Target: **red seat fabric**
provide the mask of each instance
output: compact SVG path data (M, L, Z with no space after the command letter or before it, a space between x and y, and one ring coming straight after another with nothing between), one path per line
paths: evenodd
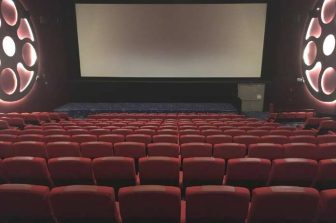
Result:
M41 186L24 184L4 184L0 186L0 218L2 222L29 223L55 223L52 213L48 198L49 192L49 188L45 186Z
M214 144L227 143L232 143L232 136L228 135L218 134L214 135L210 135L206 137L206 142L209 143L213 144L214 146Z
M148 156L163 156L174 157L178 157L180 152L180 147L178 144L172 143L152 143L147 145L147 150Z
M136 186L121 188L119 192L119 199L120 211L123 223L137 223L141 222L152 223L158 222L163 223L180 223L181 203L181 196L180 189L177 187L168 186L150 185L139 185L141 186Z
M165 134L160 134L156 135L153 135L153 142L156 143L176 143L177 145L178 141L178 137L177 135Z
M14 156L13 144L12 142L0 141L0 158L6 158Z
M186 190L186 222L191 223L218 222L227 222L244 223L247 216L250 198L250 194L248 190L244 188L219 185L212 185L210 186L200 186L188 187Z
M121 134L105 134L107 135L102 135L98 136L98 140L101 141L109 142L113 143L124 142L125 140L125 136Z
M146 148L144 143L134 142L120 142L114 144L114 154L117 156L122 156L134 158L138 158L146 156Z
M136 184L136 177L135 164L133 158L121 157L104 157L100 158L93 159L92 165L95 178L98 185L107 186L113 186L116 190L121 187L127 186L131 186Z
M225 184L233 186L239 186L246 187L252 189L257 187L266 186L270 171L271 167L271 163L269 160L257 158L242 158L238 159L232 159L228 161L226 179Z
M48 143L46 147L48 155L49 158L66 157L80 157L80 147L78 143L74 142L50 142L52 143Z
M45 144L42 142L26 141L22 141L24 142L18 142L13 144L13 149L15 157L16 156L29 156L36 157L47 158L47 154Z
M90 185L95 184L94 180L93 175L91 160L87 158L71 157L64 157L60 158L53 158L48 160L48 165L51 177L56 186L73 185Z
M52 186L53 184L51 180L46 161L42 158L34 157L10 157L12 158L7 158L3 160L2 164L2 168L3 174L6 180L10 183L14 183L33 184L39 185Z
M180 144L189 143L194 143L198 142L201 143L205 142L205 136L201 135L193 134L195 135L189 134L185 134L187 135L181 135L179 140Z
M45 141L46 143L53 142L69 142L71 141L71 137L68 135L46 135L45 137Z
M63 223L78 222L112 222L118 222L118 213L115 202L115 196L113 188L109 187L98 186L88 185L75 185L71 186L58 187L53 188L50 194L50 201L53 208L54 213L59 222Z
M302 186L311 187L317 175L318 171L318 165L316 161L307 159L297 158L288 158L284 159L280 159L274 160L271 171L269 181L269 185L283 185L298 186Z
M295 136L291 136L289 137L289 141L292 143L309 143L316 144L316 140L317 141L315 136L309 135L297 135Z
M230 159L237 158L241 158L245 157L246 153L246 145L242 144L234 143L223 143L221 144L215 144L214 147L213 156L217 158Z
M284 158L284 150L282 145L281 144L265 143L258 143L256 144L252 144L249 146L248 153L248 157L257 158L261 158L273 160L274 159L279 159Z
M222 185L225 172L225 160L217 158L209 157L197 157L195 158L185 158L183 161L183 186L185 187L199 185Z
M235 143L244 144L247 146L250 146L248 145L258 143L260 138L258 136L246 135L242 135L238 136L234 136L233 138L233 142Z
M277 186L275 187L267 187L257 188L253 190L252 198L248 220L247 223L271 223L269 222L280 223L286 222L295 223L312 223L317 214L319 198L319 192L312 188L308 188L284 186Z
M322 160L319 162L319 166L317 178L315 184L316 188L321 189L319 190L331 189L336 188L336 159L324 159L326 160Z
M113 148L112 143L106 142L85 142L80 145L82 157L90 158L92 159L100 157L104 157L113 156Z
M284 156L288 158L297 158L316 159L314 160L318 159L318 156L317 151L318 153L317 147L315 144L309 143L289 143L283 145L284 149Z
M336 143L336 135L320 135L318 136L317 137L317 142L318 144L329 143Z
M336 158L336 142L334 143L327 143L319 144L317 147L317 158L321 160L322 159L331 159Z
M180 150L181 156L182 158L195 157L211 157L212 155L212 145L207 143L185 143L180 146Z
M0 134L0 141L15 142L17 141L17 135L9 134Z
M324 190L320 192L320 208L321 210L319 216L319 222L324 223L332 223L336 222L336 211L335 213L336 207L336 189L331 189L327 190Z
M151 143L152 139L150 135L142 134L128 134L130 135L126 135L126 141L129 142L138 142L147 144Z
M97 141L97 137L96 135L88 134L80 134L76 135L72 135L71 137L71 141L80 143L87 142Z
M144 157L139 159L139 171L140 183L143 185L158 185L175 186L179 186L179 177L180 163L178 158L166 157Z
M287 136L281 135L268 135L260 137L260 143L269 143L284 144L289 143L289 138Z

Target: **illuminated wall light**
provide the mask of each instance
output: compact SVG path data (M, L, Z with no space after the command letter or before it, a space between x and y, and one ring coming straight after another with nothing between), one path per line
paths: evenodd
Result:
M322 6L321 18L323 23L327 24L331 22L335 17L336 11L336 0L325 0Z
M327 36L324 41L323 46L323 52L326 56L330 56L333 52L335 48L335 39L334 35L331 34Z
M305 48L304 53L304 54L303 58L306 65L311 66L314 62L316 58L317 54L317 48L316 44L312 41L310 41Z
M11 0L2 0L1 7L1 12L3 17L5 21L8 25L13 26L17 23L18 18L18 14L17 9L13 1Z
M310 16L307 20L302 47L302 72L306 75L303 75L307 89L313 97L321 102L328 103L336 103L336 74L335 70L336 66L336 52L335 54L336 41L335 37L336 31L336 0L316 0L316 4L312 13L306 13Z
M336 89L336 84L335 86L336 80L336 72L334 68L330 67L324 71L324 72L322 76L321 83L321 87L323 92L327 95L331 95Z
M0 33L6 33L5 37L2 40L2 49L0 49L3 53L0 53L0 103L10 103L14 104L21 103L25 96L29 94L34 89L37 73L38 75L38 62L37 43L34 30L29 16L22 5L21 5L19 0L16 1L12 0L1 0L1 17L5 22L0 19Z

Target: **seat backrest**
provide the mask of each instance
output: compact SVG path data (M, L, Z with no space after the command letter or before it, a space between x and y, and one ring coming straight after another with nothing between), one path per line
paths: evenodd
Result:
M321 206L320 204L321 209L319 214L319 218L320 222L327 223L332 223L336 222L336 211L335 213L336 207L336 189L327 189L329 190L324 190L320 192L320 200Z
M336 135L318 135L317 138L317 142L318 144L329 143L336 143Z
M289 143L289 138L287 136L281 135L268 135L260 137L260 143L269 143L284 144Z
M11 142L4 141L0 141L0 158L6 158L14 156L13 143Z
M95 129L91 129L90 128L89 133L97 136L109 134L111 131L109 129L103 128L93 128Z
M257 158L261 158L273 160L274 159L279 159L284 158L284 150L282 145L281 144L267 143L258 143L256 144L250 144L249 146L248 153L248 157Z
M207 143L183 143L185 144L181 144L180 149L181 156L182 158L195 157L211 157L212 155L212 145Z
M48 160L48 165L51 176L56 186L73 185L91 185L95 183L94 181L92 167L91 163L91 159L86 158L74 157L63 157L61 158L53 158Z
M273 164L271 170L269 181L269 185L282 185L299 186L303 186L310 187L313 183L316 178L318 171L318 165L316 161L307 159L299 158L288 158L284 159L279 159L273 160Z
M66 157L80 157L80 146L78 143L74 142L50 142L52 143L47 143L46 147L48 155L49 158Z
M217 158L230 159L237 158L241 158L245 157L246 153L246 148L247 148L245 144L231 143L224 143L220 144L216 144L214 145L213 156Z
M291 130L281 129L276 129L274 130L270 130L270 135L279 135L288 136L286 137L291 136L292 132Z
M123 222L128 223L148 222L173 223L180 223L181 196L180 189L177 187L168 186L150 185L141 185L139 186L134 186L121 188L118 195L119 199L120 211L121 217Z
M308 188L287 186L277 186L273 187L267 187L257 188L253 190L251 205L248 219L247 223L265 223L274 222L278 223L282 222L299 223L312 223L317 214L319 198L319 194L317 190L312 188Z
M101 158L97 158L93 160L92 165L95 178L98 185L107 186L113 186L116 190L120 187L127 186L131 186L136 184L136 178L135 163L132 158L124 157L103 157Z
M115 203L115 198L114 189L110 187L97 186L89 185L74 185L70 186L58 187L52 189L50 193L50 201L55 215L59 222L117 222L118 216L117 209Z
M206 138L206 142L209 143L214 144L212 145L223 143L232 143L232 136L228 135L220 134L216 134L212 135L208 135Z
M318 150L316 145L311 143L289 143L283 145L284 149L284 156L288 158L297 158L316 159L314 160L318 159L318 153L317 155Z
M139 171L140 183L143 185L158 185L175 186L179 186L179 177L180 163L178 158L166 157L144 157L139 159Z
M324 159L331 159L336 158L336 142L332 143L327 143L319 144L317 147L317 155L319 160Z
M240 186L250 188L254 188L264 186L266 186L270 171L271 167L271 163L268 159L252 158L240 158L238 159L231 159L228 161L225 184L233 186Z
M36 157L10 157L12 158L7 158L3 160L2 165L2 169L4 176L8 182L13 183L34 184L39 185L52 186L53 184L50 177L47 165L45 159Z
M74 142L82 143L84 142L88 142L97 141L97 136L92 134L76 134L71 136L71 140Z
M218 129L213 129L213 128L211 129L206 129L201 131L201 134L205 136L215 135L222 134L223 134L222 130Z
M98 137L98 141L102 141L114 143L123 142L125 141L125 136L121 134L108 134L104 135L99 135Z
M147 145L147 150L148 156L163 156L174 157L178 157L180 152L180 147L178 144L172 143L152 143Z
M210 186L198 186L188 187L186 190L186 222L190 223L213 222L227 222L244 223L247 216L250 198L250 193L246 188L226 186L220 185L212 185Z
M153 142L156 143L176 143L177 145L178 141L178 137L177 135L169 134L160 134L156 135L153 135Z
M134 142L120 142L114 144L114 154L117 156L122 156L134 158L138 158L146 156L146 147L144 143Z
M23 184L4 184L0 186L0 219L5 222L26 223L53 223L54 221L52 216L48 198L49 192L49 188L46 186L42 186Z
M181 135L179 141L180 144L189 143L194 143L198 142L202 143L205 142L205 136L201 135L193 134L188 134L184 135Z
M113 147L112 143L106 142L102 142L96 141L98 142L85 142L80 145L82 157L90 158L92 159L100 157L104 157L113 156Z
M138 142L142 143L147 144L151 143L152 139L151 135L143 134L128 134L130 135L126 135L126 141L129 142Z
M225 135L231 135L232 137L241 135L245 135L246 133L246 131L245 130L237 129L228 129L223 131Z
M15 157L16 156L29 156L36 157L47 158L47 154L45 145L43 142L29 141L24 141L22 142L18 142L13 144L13 149Z
M194 158L185 158L183 161L183 186L185 187L197 185L218 185L222 184L225 172L225 160L219 158L207 157L198 157Z
M45 137L45 141L46 143L53 142L69 142L71 141L71 137L68 135L46 135Z
M307 135L316 136L316 131L314 130L299 129L297 129L299 130L294 130L291 134L292 136L299 135Z
M20 135L17 137L17 141L35 141L44 142L45 140L45 139L44 135L38 134L22 134L24 135Z
M309 143L316 144L316 140L317 141L315 136L309 135L294 135L296 136L291 136L289 137L289 141L292 143Z
M234 143L245 144L247 146L251 144L253 144L258 143L260 138L259 136L247 135L241 135L239 136L235 136L233 137L233 141Z
M331 189L336 188L336 159L327 159L323 160L320 160L319 165L318 173L317 178L314 186L320 190Z
M262 136L269 135L269 130L248 130L246 133L249 135L253 135L261 137Z
M0 141L1 141L16 142L17 140L17 135L9 134L0 134Z

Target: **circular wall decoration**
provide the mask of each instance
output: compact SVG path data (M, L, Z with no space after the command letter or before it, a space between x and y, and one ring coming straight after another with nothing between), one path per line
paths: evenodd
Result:
M332 102L336 101L336 0L317 0L313 10L310 14L309 18L307 22L304 34L302 52L302 67L304 74L303 76L307 87L311 94L320 101L327 102Z
M9 102L13 102L21 99L27 95L34 86L36 79L38 67L38 61L36 37L29 15L21 4L19 0L0 0L0 8L1 6L0 15L0 100Z

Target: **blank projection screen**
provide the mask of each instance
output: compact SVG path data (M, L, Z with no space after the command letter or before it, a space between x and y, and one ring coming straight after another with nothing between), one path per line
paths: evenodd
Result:
M267 4L261 3L250 4L244 3L240 4L76 4L76 14L81 72L82 77L110 77L181 78L259 78L261 74Z

